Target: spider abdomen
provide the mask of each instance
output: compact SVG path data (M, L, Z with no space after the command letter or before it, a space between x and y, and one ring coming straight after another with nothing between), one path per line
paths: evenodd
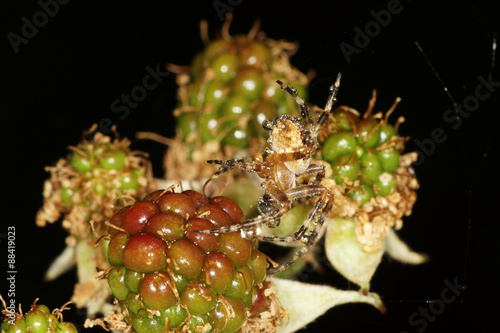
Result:
M292 188L296 187L296 178L295 173L285 164L290 162L286 162L282 163L278 163L272 167L271 171L273 175L272 177L276 182L277 187L282 191L285 191Z

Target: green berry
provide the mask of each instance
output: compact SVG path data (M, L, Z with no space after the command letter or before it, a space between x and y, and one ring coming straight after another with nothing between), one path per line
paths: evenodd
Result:
M247 44L240 49L240 57L243 65L254 66L258 68L263 67L268 69L271 64L272 60L272 56L269 47L261 42L255 42Z
M382 171L381 168L380 162L377 155L375 154L374 154L367 153L362 156L361 160L362 172L365 177L369 179L368 180L372 182L376 180L380 175Z
M214 328L217 330L222 330L221 332L234 332L238 330L246 319L246 308L242 301L230 298L226 298L227 304L218 301L215 309L211 312L211 316L214 323ZM229 314L234 312L234 316L229 317ZM225 327L223 331L222 329Z
M351 131L354 127L358 121L357 116L353 113L347 110L340 108L338 109L332 113L332 115L334 119L334 124L339 127L343 130Z
M185 112L180 115L177 119L177 127L180 128L182 134L184 138L186 138L192 133L196 133L198 130L198 118L199 118L198 114L197 114L193 112Z
M80 153L74 152L70 159L70 162L73 167L76 171L80 173L84 173L90 171L93 167L92 160L86 155L82 156Z
M251 269L247 266L242 266L237 269L234 273L230 288L224 293L224 297L225 296L237 299L241 299L247 295L252 292L253 282L253 277Z
M145 274L144 273L140 273L132 270L127 270L124 276L124 282L127 288L131 291L135 293L139 293L139 288L143 279L144 279Z
M30 310L27 314L25 318L26 322L27 332L32 333L45 333L48 327L49 323L46 314L39 308L35 306L35 307Z
M70 322L60 322L56 327L56 333L77 333L78 331L74 325Z
M208 287L204 283L200 281L196 281L188 284L180 296L182 303L188 307L189 312L193 315L200 315L209 313L214 307L216 303L217 299L216 294Z
M377 125L379 124L375 119L371 118L366 118L368 119L363 119L358 122L357 127L357 142L365 148L373 148L378 144L380 136L380 127Z
M374 190L377 195L384 196L386 196L392 192L396 185L396 177L388 173L382 173L375 182Z
M126 163L127 155L123 150L115 150L105 153L100 159L100 166L105 169L108 170L117 170L122 169L126 167Z
M331 163L333 172L334 178L337 184L344 184L344 178L348 178L352 181L356 180L359 177L360 167L357 156L352 154L350 155L343 155L338 158L333 162Z
M392 138L398 135L393 125L389 124L383 124L380 126L378 146L379 145L383 145L382 144L387 142Z
M210 81L207 85L205 93L205 98L204 105L212 106L215 110L219 109L227 99L228 95L229 87L222 82L214 81Z
M112 293L114 297L120 300L126 300L130 292L128 288L126 287L124 279L125 274L127 269L123 267L118 268L112 268L108 274L107 279L108 277L108 283Z
M162 311L160 318L164 317L169 319L169 327L170 329L174 329L176 328L184 322L186 321L187 317L187 312L185 308L179 304L178 304Z
M360 203L359 206L361 207L373 197L376 195L369 185L364 184L364 185L352 190L348 195L348 196L351 200L356 201Z
M261 252L257 250L254 250L247 264L250 268L252 272L253 278L256 283L262 283L264 280L267 274L267 267L268 265L266 256Z
M250 101L257 99L261 95L264 88L264 83L262 79L262 75L261 71L256 68L251 66L247 66L240 69L233 83L234 88L238 91L242 93L245 98Z
M351 133L347 132L341 132L331 136L324 142L322 151L323 157L326 161L332 162L340 156L352 153L356 150L356 140Z
M226 83L230 83L236 76L240 65L240 61L237 55L229 53L223 53L216 57L213 61L211 67L215 73L215 74L222 82Z
M125 174L122 176L120 184L121 184L120 189L121 193L127 190L137 190L139 187L139 183L136 175L129 173L130 174Z
M395 149L387 149L376 153L380 161L381 165L383 171L390 173L395 173L397 169L399 166L399 161L400 153Z
M73 204L72 199L71 201L73 195L75 194L75 190L73 188L69 187L62 187L60 191L61 195L61 199L64 204L67 205L71 205Z

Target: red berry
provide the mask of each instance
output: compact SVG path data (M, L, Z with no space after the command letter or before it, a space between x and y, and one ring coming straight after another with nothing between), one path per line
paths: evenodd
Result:
M264 311L268 308L268 301L264 293L265 289L267 289L267 283L261 288L255 288L254 292L252 296L252 305L250 309L250 317L258 315Z
M208 204L198 209L198 216L202 217L210 221L217 228L230 226L232 223L230 216L220 207L212 204Z
M155 236L144 233L133 235L125 247L123 255L123 262L126 267L132 270L143 273L147 273L161 270L166 268L166 257L167 247L163 240Z
M159 237L165 241L174 241L184 237L185 223L184 219L180 215L170 212L162 212L153 216L148 222L146 226L144 231L155 236Z
M129 238L126 233L120 232L113 237L109 243L108 248L108 259L110 264L114 266L123 265L123 254L125 247L128 242Z
M155 203L147 201L143 201L137 203L133 206L128 209L124 214L122 218L122 226L128 231L132 234L139 233L143 231L149 219L160 211Z
M150 193L145 197L144 197L143 201L149 201L157 203L158 199L163 195L165 194L165 190L159 189L161 190L157 190Z
M208 220L200 218L193 218L188 221L186 225L186 238L190 240L205 252L207 253L212 252L217 250L219 243L220 237L216 235L210 234L205 234L194 231L199 230L213 229L214 227L212 223Z
M206 196L201 193L198 192L193 190L186 190L182 192L182 193L189 196L195 202L197 210L198 209L207 204L208 204L209 201Z
M231 286L232 280L233 280L234 268L231 262L223 253L213 252L206 256L201 277L206 284L212 288L216 293L221 294L228 290Z
M118 227L119 228L123 228L122 226L122 222L123 216L125 213L131 206L126 206L117 211L111 218L109 222L110 224ZM120 232L120 230L111 226L108 227L108 232L111 236L116 234Z
M158 200L158 206L162 212L166 212L170 211L179 215L186 220L194 216L196 211L196 205L192 199L187 195L180 193L167 193Z
M240 233L233 232L235 233L228 233L224 234L220 237L220 241L218 250L229 258L235 267L240 267L246 264L251 257L252 249L250 243L247 239L241 237Z
M170 279L167 274L162 272L163 273L155 273L147 274L140 285L139 293L144 303L149 309L160 310L168 308L176 304L177 300L173 288L176 288L174 283Z
M232 200L229 198L222 196L218 196L210 199L210 204L213 204L219 207L223 210L230 216L232 223L233 224L237 224L241 222L243 217L243 212L239 206Z
M169 250L171 258L173 262L173 271L178 273L188 279L195 279L200 275L205 256L202 250L195 245L191 241L184 239L182 239L177 241L171 246Z

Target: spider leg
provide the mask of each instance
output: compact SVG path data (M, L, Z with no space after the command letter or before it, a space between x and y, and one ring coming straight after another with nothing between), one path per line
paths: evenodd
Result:
M289 207L283 207L272 214L266 215L260 215L254 218L245 221L239 224L223 227L212 229L205 229L193 230L197 233L208 234L214 234L234 232L241 231L246 231L254 228L260 225L265 224L269 224L275 221L280 219L285 213L289 211Z
M303 176L314 175L316 176L312 177L308 184L311 185L318 185L325 176L325 168L323 164L319 163L311 163L306 170L302 173L297 175L298 177Z
M297 95L297 91L295 87L291 87L279 80L275 81L281 86L281 89L285 90L295 101L300 108L301 110L301 114L302 118L309 122L310 118L310 110L304 100Z
M203 193L205 193L205 189L208 184L212 180L217 178L221 175L234 169L239 169L251 172L259 172L262 168L262 159L260 155L256 155L252 156L248 156L242 159L218 160L207 160L207 164L215 164L220 165L219 170L214 173L205 183L203 187Z
M303 247L287 262L274 269L270 270L268 274L272 275L284 270L294 262L307 253L316 240L322 229L326 218L333 204L333 195L331 191L322 185L305 185L292 190L296 190L298 196L302 197L304 193L309 192L308 196L315 195L319 196L319 198L311 211L308 215L305 222L293 236L291 240L297 240L306 239L307 241ZM310 234L305 237L305 233L310 227L311 223L313 223L315 227L311 230ZM284 237L282 241L289 241L289 238ZM273 239L270 240L280 241L280 239Z

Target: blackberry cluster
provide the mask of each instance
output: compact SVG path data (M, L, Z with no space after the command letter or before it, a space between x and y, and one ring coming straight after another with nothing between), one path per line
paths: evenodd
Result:
M320 135L322 150L321 158L327 162L331 172L331 179L324 179L323 183L331 188L335 196L335 203L331 211L336 217L353 218L356 224L356 237L364 252L372 253L380 249L391 228L397 230L402 227L402 217L410 215L416 199L416 190L420 186L411 165L417 158L415 153L402 154L407 138L398 135L398 127L405 120L401 116L394 125L387 120L401 99L397 98L393 105L384 115L382 112L372 113L376 99L376 92L374 91L367 110L363 115L348 106L340 106L331 113L332 121L324 127Z
M107 271L107 277L112 293L119 303L126 322L138 332L162 332L166 329L175 330L188 329L192 331L201 330L208 332L216 331L231 332L237 331L249 317L255 316L267 309L267 299L264 294L267 265L266 256L257 249L257 243L243 238L239 232L219 234L199 234L195 230L210 229L233 225L242 222L243 212L231 199L219 196L210 199L190 189L178 194L167 190L158 190L148 195L141 201L117 211L110 221L108 231L111 238L108 249L108 258L111 266Z
M372 198L376 196L386 196L395 190L396 184L395 173L399 166L400 151L403 147L404 138L399 137L396 128L391 124L387 122L387 117L380 119L380 115L373 115L367 112L362 119L353 109L341 107L332 112L334 129L322 145L322 157L331 164L334 178L337 184L353 185L358 180L356 188L348 194L349 198L359 202L361 207Z
M129 139L120 139L116 131L114 140L110 137L98 132L94 134L97 125L94 125L80 143L76 146L70 147L72 152L68 157L59 159L56 165L45 169L51 173L50 179L46 180L44 186L44 205L38 212L36 220L38 226L45 226L47 222L52 223L64 216L63 225L72 236L79 238L90 237L91 231L89 221L102 222L110 218L113 213L112 207L118 197L126 194L137 198L142 197L149 192L152 181L151 169L145 155L131 151Z
M280 92L280 88L276 81L281 80L294 85L303 98L309 81L308 77L290 64L289 58L297 49L296 44L283 41L277 41L267 38L255 27L247 34L229 35L229 19L222 28L220 36L210 41L205 39L206 47L194 56L190 67L170 65L169 69L177 74L179 104L175 110L178 131L176 139L183 148L178 150L169 143L169 154L166 161L167 179L191 179L209 176L211 169L204 173L194 172L186 174L186 163L195 164L187 170L196 169L196 163L203 164L206 160L230 158L238 151L252 149L259 151L265 144L267 133L262 127L262 122L267 119L274 119L283 114L299 115L300 111L292 98ZM227 155L221 157L219 146L224 146Z

